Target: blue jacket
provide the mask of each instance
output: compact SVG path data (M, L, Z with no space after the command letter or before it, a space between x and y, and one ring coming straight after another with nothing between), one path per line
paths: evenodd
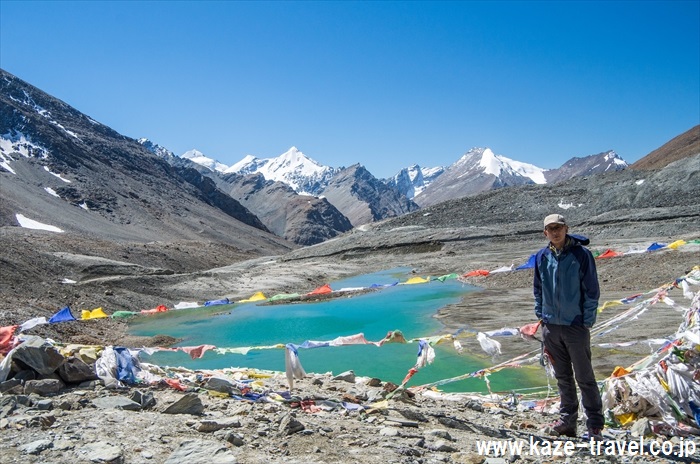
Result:
M549 246L542 249L536 254L534 274L535 315L546 324L563 325L583 325L590 328L595 324L600 293L595 261L590 251L582 245L590 243L586 237L567 235L566 244L558 256Z

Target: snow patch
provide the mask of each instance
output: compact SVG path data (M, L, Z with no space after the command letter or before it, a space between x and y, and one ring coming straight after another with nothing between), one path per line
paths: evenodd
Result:
M0 166L9 172L16 175L16 172L10 167L9 162L0 152Z
M572 208L573 208L576 206L572 203L565 203L562 201L561 200L558 204L559 207L565 210Z
M629 164L626 162L617 155L615 151L610 151L604 156L605 161L612 161L613 163L614 164L626 167Z
M48 172L50 174L58 178L64 182L67 183L71 183L71 181L60 176L62 175L55 173L51 172L48 166L44 166L44 170Z
M31 139L20 132L17 132L13 135L9 132L0 136L0 158L8 162L13 160L9 155L12 153L18 153L26 158L34 156L44 158L48 157L48 150L41 146L32 142Z
M49 122L62 130L70 136L80 140L80 139L76 133L67 129L61 124L59 122L52 118L51 112L42 107L35 102L29 93L25 90L23 91L25 99L21 103L28 106L32 107L32 109L40 115L49 120ZM14 98L13 98L14 101L20 101Z
M583 206L583 204L582 203L577 205L572 203L564 203L564 202L563 198L558 204L559 207L565 210L572 208L575 208Z
M59 196L53 189L49 187L45 187L44 190L51 195L55 197L60 198L60 194Z
M641 179L634 182L636 183L634 184L638 185L642 185L645 181L645 179Z
M30 219L18 213L16 216L17 221L21 227L25 228L43 230L54 232L63 233L63 230L55 226L44 224L40 222Z
M76 133L67 129L62 125L56 121L53 120L50 122L62 130L68 135L77 139L80 140L80 139Z

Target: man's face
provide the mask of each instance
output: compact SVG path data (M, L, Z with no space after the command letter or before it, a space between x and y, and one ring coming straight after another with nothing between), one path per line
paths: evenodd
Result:
M568 231L568 226L560 224L551 224L545 227L544 234L549 240L556 248L561 249L565 242L566 235Z

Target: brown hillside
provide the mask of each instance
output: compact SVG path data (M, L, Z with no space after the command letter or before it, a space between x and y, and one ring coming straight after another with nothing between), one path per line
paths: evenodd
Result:
M684 133L674 138L662 146L648 154L648 155L629 166L632 169L647 170L660 169L672 162L688 157L693 156L700 153L700 125L697 125Z

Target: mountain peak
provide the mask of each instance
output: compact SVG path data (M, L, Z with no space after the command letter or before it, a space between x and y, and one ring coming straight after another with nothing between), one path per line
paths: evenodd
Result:
M285 164L294 166L295 165L309 165L316 166L322 168L320 164L308 157L294 146L292 146L289 150L284 153L276 158L271 159L273 164Z
M234 173L247 174L248 172L247 167L254 165L259 161L258 158L252 155L246 155L244 158L230 166L224 173Z
M193 160L191 159L198 158L204 156L202 152L201 152L196 149L192 149L188 151L187 151L180 156L183 158L188 159Z
M293 145L289 150L278 156L273 158L260 159L249 155L226 170L227 173L236 172L242 174L261 173L266 180L283 182L293 188L297 193L315 195L319 194L337 170L331 167L325 166L307 156Z
M503 159L496 156L490 148L484 148L481 154L481 157L479 161L479 166L481 166L486 174L491 174L497 176L499 176L503 170L505 164Z
M215 160L204 155L203 153L196 149L192 149L182 154L180 157L186 159L203 166L213 171L225 172L229 167Z

